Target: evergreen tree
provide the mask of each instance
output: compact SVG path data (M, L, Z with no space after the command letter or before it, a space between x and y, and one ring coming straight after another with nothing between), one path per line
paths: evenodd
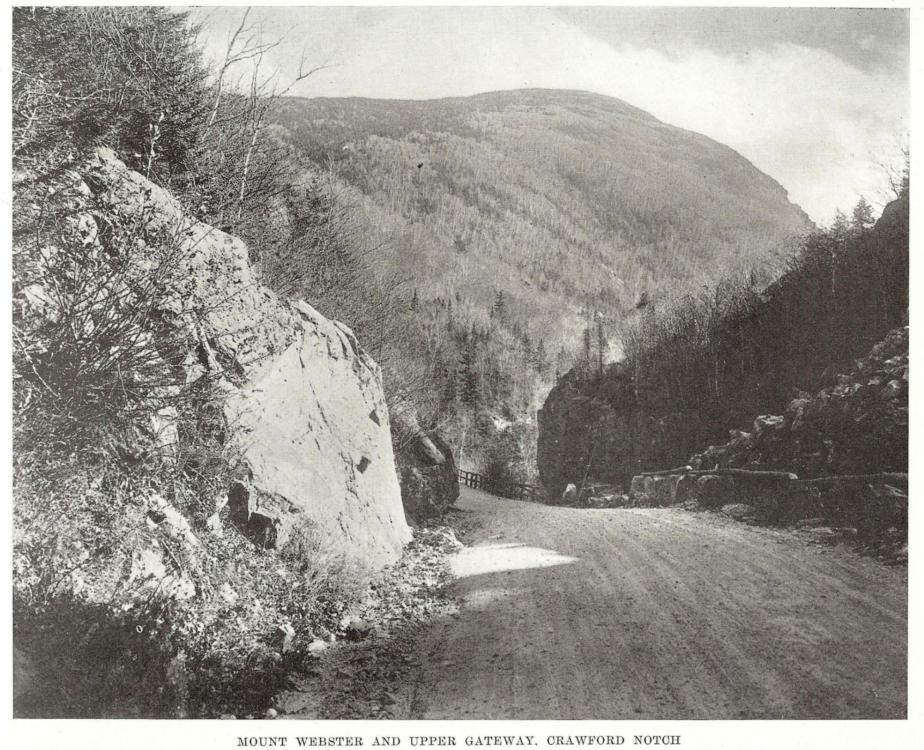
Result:
M539 374L544 374L548 366L548 362L543 339L540 338L537 345L535 353L535 365L536 369Z
M461 402L470 409L475 410L479 408L481 399L479 377L476 364L476 351L473 342L467 341L462 348L459 372L459 394Z
M582 367L586 370L590 370L592 359L592 333L590 327L585 327L583 331L583 352Z
M845 239L849 234L851 227L850 221L844 212L838 209L831 227L831 233L836 239Z
M495 296L490 313L491 317L501 321L504 319L506 310L506 301L502 290L497 290Z
M598 373L603 374L604 356L607 346L607 341L602 312L596 314L596 335L597 343L598 365Z
M457 410L457 369L442 363L437 370L441 384L440 395L441 405L443 409L451 414L455 414Z
M533 354L532 343L528 334L529 333L524 333L522 340L523 360L531 366L535 366L534 352Z
M854 228L860 230L870 227L874 222L872 207L865 198L861 196L853 210L852 215L852 223Z

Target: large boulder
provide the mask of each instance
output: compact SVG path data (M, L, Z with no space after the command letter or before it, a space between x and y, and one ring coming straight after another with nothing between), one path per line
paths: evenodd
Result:
M379 366L360 348L350 329L324 317L304 302L289 303L259 282L250 263L248 249L241 240L190 217L172 195L126 167L109 151L102 148L81 175L96 209L85 217L89 224L115 223L134 227L135 242L161 249L168 243L172 253L168 270L157 269L162 276L156 314L164 327L179 333L187 351L183 364L188 384L202 377L219 383L224 393L224 430L239 450L246 470L229 495L232 518L266 546L284 546L300 527L335 541L335 546L365 566L377 568L396 560L411 534L403 513ZM87 229L90 242L100 228Z
M631 441L610 439L616 435L625 436L625 425L613 425L614 413L604 399L582 395L582 384L576 373L570 373L554 386L538 415L537 455L536 460L542 485L550 497L560 498L569 484L583 477L614 485L622 485L629 479L620 470L632 462L629 457L633 449ZM588 476L587 465L591 464L592 472Z
M275 545L285 546L295 528L305 523L319 526L356 558L374 568L395 560L411 536L404 518L389 429L389 419L377 366L359 347L353 334L341 324L327 320L302 301L296 307L301 315L300 333L292 344L277 355L260 362L246 382L227 400L226 411L229 422L238 426L238 436L249 471L248 513L269 519L276 528Z

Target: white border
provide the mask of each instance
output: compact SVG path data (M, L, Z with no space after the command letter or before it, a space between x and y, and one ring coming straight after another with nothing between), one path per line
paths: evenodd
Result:
M7 606L2 623L3 645L0 656L4 677L0 688L5 746L17 750L57 750L61 748L90 748L136 750L236 748L240 736L289 736L288 748L297 747L295 736L363 736L367 746L373 737L386 735L402 737L402 748L410 747L408 737L423 735L455 736L460 748L466 735L522 734L535 736L544 747L543 738L551 734L617 734L627 737L624 747L631 748L634 734L681 735L681 747L708 750L734 749L765 750L836 748L843 750L871 750L924 748L924 654L922 650L922 565L919 553L924 519L916 491L922 484L915 463L911 463L911 481L909 593L909 719L902 721L485 721L422 721L254 722L124 720L11 720L11 527L7 526L2 538L3 592ZM917 455L922 443L921 383L916 374L920 347L916 327L924 302L924 276L924 262L919 256L921 245L921 188L912 189L911 280L912 357L910 454ZM918 125L921 116L924 55L923 2L843 3L818 1L785 3L786 7L886 7L911 9L911 92L918 92L911 105L911 138L912 174L922 175ZM505 5L637 5L670 6L698 5L680 2L527 2L512 0L502 3L464 1L419 3L381 2L298 3L281 1L272 5L443 5L466 6ZM6 178L0 188L3 235L3 310L9 310L11 186ZM5 174L10 175L10 51L0 59L4 96L0 148ZM0 412L0 439L5 457L11 456L11 401L9 389ZM11 361L9 317L6 312L0 325L0 343L6 363ZM7 461L3 492L4 522L9 525L11 478ZM11 40L10 11L0 14L3 39ZM772 3L718 2L711 6L774 7ZM44 3L50 5L133 5L149 3ZM252 3L228 0L200 5L247 5Z

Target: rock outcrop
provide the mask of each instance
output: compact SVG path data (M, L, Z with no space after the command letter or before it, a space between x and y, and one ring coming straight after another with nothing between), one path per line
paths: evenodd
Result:
M690 458L690 464L694 469L737 468L783 470L793 472L804 478L884 472L906 472L908 464L908 327L893 330L865 356L834 377L836 383L813 394L802 393L790 401L783 415L763 415L756 418L750 431L732 430L729 442L712 446Z
M434 431L428 432L422 429L415 414L406 408L394 411L392 415L392 427L397 448L396 456L400 477L401 493L405 511L409 519L415 523L439 517L458 500L459 492L457 469L450 446Z
M353 334L341 324L326 319L302 301L295 306L301 318L296 340L280 353L262 360L254 367L246 382L230 396L226 408L227 419L235 428L248 468L248 483L233 498L232 514L249 517L252 524L266 518L276 529L275 545L284 546L299 524L315 524L338 540L354 557L373 568L396 560L411 535L402 513L401 496L391 444L388 413L381 387L380 373L374 362L360 349Z
M245 469L227 498L233 520L263 545L284 547L301 526L319 532L364 566L378 568L397 559L411 534L403 513L379 368L344 325L326 319L306 303L287 303L258 281L248 259L248 248L242 241L188 216L172 195L126 167L109 151L103 148L78 176L76 194L93 197L93 208L77 214L85 242L92 243L110 226L131 227L137 257L161 257L169 245L169 267L146 268L143 263L132 271L139 276L157 273L160 290L152 316L158 318L165 339L182 342L180 354L187 384L206 377L224 392L222 431L239 449ZM182 415L162 414L161 430L168 432Z
M812 395L804 393L793 399L783 415L761 415L755 418L751 431L732 430L729 442L712 446L691 458L688 465L676 470L636 475L631 481L630 504L634 506L687 505L721 511L735 519L766 523L803 524L813 519L836 528L847 528L861 540L879 548L900 546L907 543L908 514L907 443L908 413L908 327L893 330L865 356L836 376L836 383Z

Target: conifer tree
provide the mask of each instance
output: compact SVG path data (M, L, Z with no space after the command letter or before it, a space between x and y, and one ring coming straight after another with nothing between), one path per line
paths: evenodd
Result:
M592 359L592 333L590 327L585 327L583 331L583 354L582 365L585 370L590 370Z
M459 395L462 403L472 410L477 410L480 405L480 390L479 375L476 364L476 353L474 343L470 340L465 342L462 349L459 370Z
M497 290L495 296L490 313L492 318L495 318L502 321L504 318L506 310L506 301L502 290Z
M535 366L538 373L543 374L546 370L548 366L547 356L543 339L540 338L535 351Z
M598 373L602 375L604 362L604 356L607 346L607 341L603 316L599 311L596 316L596 335L597 343L598 365Z
M844 212L838 209L831 227L831 232L834 237L839 239L843 239L849 234L851 227L850 221Z
M853 210L852 215L852 223L854 228L860 230L870 227L874 222L872 206L868 202L865 197L861 196Z
M441 383L441 402L442 408L452 414L456 413L457 409L457 369L444 363L439 366L438 371Z

